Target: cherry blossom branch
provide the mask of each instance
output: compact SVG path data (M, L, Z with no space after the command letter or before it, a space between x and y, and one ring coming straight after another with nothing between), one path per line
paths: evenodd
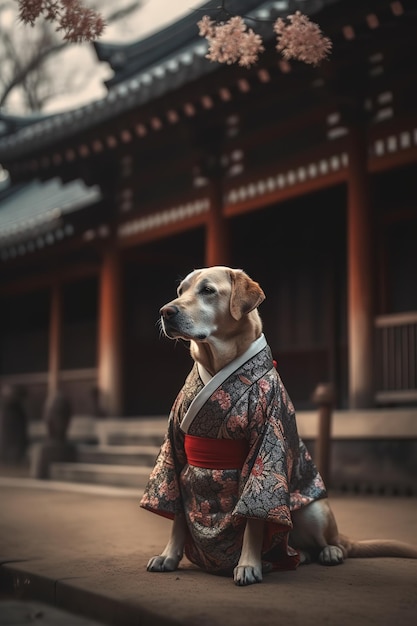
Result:
M92 41L98 38L103 32L105 27L105 23L100 14L90 8L83 5L81 0L16 0L18 3L20 20L25 23L33 26L38 18L42 17L49 22L54 22L58 24L56 31L63 31L63 38L65 41L78 43L85 41Z
M262 38L245 24L244 19L250 19L257 22L273 22L269 20L261 20L247 16L238 16L229 12L226 7L226 0L222 0L214 20L206 15L197 23L200 36L205 37L210 45L206 56L209 60L229 64L235 63L248 68L257 62L259 55L265 49L262 42ZM331 41L321 33L320 27L299 11L294 14L288 16L285 20L279 17L272 26L277 38L276 48L286 60L295 59L316 66L327 57L332 47ZM220 19L223 15L228 18L226 22Z
M332 47L330 39L322 35L321 31L318 25L310 21L307 16L298 11L294 14L288 16L286 23L282 18L278 18L275 23L273 29L277 36L278 42L276 48L287 60L296 59L316 66L328 55Z
M255 22L265 22L270 21L231 13L227 7L227 0L221 0L214 21L206 15L198 22L199 34L207 39L209 47L207 58L213 61L229 64L235 63L248 68L258 61L259 54L265 50L261 36L248 27L244 20L251 20ZM65 41L72 42L92 41L101 35L106 25L100 14L90 8L84 6L81 0L16 0L19 7L19 17L25 23L33 25L38 18L43 16L46 21L58 23L57 31L63 31ZM273 25L273 29L277 36L277 49L285 59L296 59L317 66L330 52L332 45L330 40L322 34L318 25L311 22L307 16L298 11L284 19L278 18Z
M258 58L258 54L264 51L261 37L251 29L248 29L242 18L238 16L231 17L227 22L218 24L211 20L208 16L204 16L198 23L199 30L199 34L205 37L209 43L209 49L206 57L212 61L229 64L237 62L244 67L249 67L256 62Z

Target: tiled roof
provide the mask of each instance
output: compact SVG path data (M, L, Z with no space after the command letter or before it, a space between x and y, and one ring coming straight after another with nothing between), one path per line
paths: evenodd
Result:
M37 180L27 184L16 185L2 190L0 194L0 248L12 250L18 243L29 238L35 238L58 227L62 222L62 217L99 201L102 196L98 187L87 187L82 180L78 179L64 185L58 178L44 182ZM62 232L62 237L69 234L68 230Z
M198 35L197 21L205 14L213 15L219 11L219 0L212 0L203 4L198 8L191 11L181 19L161 30L145 38L129 44L111 44L98 42L94 43L98 58L109 63L114 72L114 76L105 83L110 87L128 78L146 70L155 64L159 64L163 59L167 59L181 53L181 49L192 41L200 42L206 54L206 44ZM306 5L305 0L295 0L276 2L261 0L228 0L227 8L229 12L268 18L274 7L286 10Z
M12 134L25 127L45 119L52 116L50 114L46 115L38 113L33 113L24 117L20 116L6 114L0 111L0 138L4 136Z
M24 155L34 149L42 148L129 110L139 107L194 80L219 69L219 65L206 59L207 43L198 34L196 23L200 15L193 12L172 25L149 37L126 46L97 43L96 47L99 58L108 61L116 70L114 80L109 81L110 89L106 97L90 103L80 108L45 118L30 124L2 137L0 132L0 159L6 162ZM263 20L272 20L281 15L286 15L299 9L308 14L316 13L325 6L337 3L342 0L229 0L228 9ZM202 6L208 14L218 7L218 0L212 0ZM262 23L258 23L257 30L262 29ZM268 28L271 38L273 29Z

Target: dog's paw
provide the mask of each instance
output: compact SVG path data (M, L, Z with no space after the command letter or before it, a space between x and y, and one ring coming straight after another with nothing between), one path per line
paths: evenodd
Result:
M324 548L319 555L319 562L324 565L337 565L343 563L344 557L342 549L338 546L333 546L329 545Z
M300 549L299 553L300 561L300 565L310 564L312 561L313 560L310 553L305 551L301 551Z
M245 565L238 565L234 570L234 583L239 586L245 586L262 582L262 567L257 567Z
M178 567L180 560L179 558L165 556L159 555L160 556L155 556L150 559L147 565L147 571L152 572L168 572L175 571Z

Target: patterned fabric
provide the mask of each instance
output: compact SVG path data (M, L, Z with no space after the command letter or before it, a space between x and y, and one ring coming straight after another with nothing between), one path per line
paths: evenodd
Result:
M221 470L195 467L187 463L184 447L184 435L180 428L180 423L191 402L203 387L196 364L192 369L172 408L167 435L162 446L140 504L145 509L172 518L180 511L187 519L188 535L185 548L186 556L191 562L212 573L229 574L238 563L247 518L263 519L266 523L264 536L263 559L272 563L275 569L294 569L298 563L298 554L288 546L288 535L292 525L290 512L327 495L323 482L303 442L298 436L294 408L274 366L268 345L233 373L212 395L197 414L187 432L196 437L228 439L247 439L249 451L242 468Z

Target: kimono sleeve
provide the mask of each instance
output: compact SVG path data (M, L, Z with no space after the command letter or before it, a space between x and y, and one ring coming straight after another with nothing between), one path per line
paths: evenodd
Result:
M185 457L183 447L183 439L182 435L175 425L176 421L177 413L178 398L172 410L169 420L167 433L158 455L140 503L141 507L150 511L168 518L173 519L177 513L183 512L180 494L179 477L181 470L185 464Z
M250 449L241 473L240 496L233 513L234 515L260 519L278 525L282 531L292 529L289 486L293 456L292 444L288 440L298 439L297 433L285 433L284 413L288 419L288 408L284 402L278 380L273 371L260 379L253 385L248 401L247 437L250 444Z

